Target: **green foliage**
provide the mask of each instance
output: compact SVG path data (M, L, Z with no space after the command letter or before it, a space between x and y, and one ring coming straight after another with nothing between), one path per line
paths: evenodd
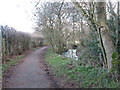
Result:
M78 49L80 52L80 57L79 55L81 63L88 65L98 66L102 66L100 65L103 64L103 61L101 61L100 62L99 57L100 52L102 54L100 46L99 47L98 34L95 32L97 31L91 31L89 35L88 34L88 38L83 39L83 41ZM102 55L101 56L102 58Z
M65 76L64 82L67 83L69 81L70 81L74 80L78 85L78 87L89 88L116 88L120 87L120 85L116 82L114 78L111 78L111 74L108 71L108 69L101 68L99 67L95 67L88 65L89 66L84 66L80 65L79 61L75 61L67 58L63 58L63 57L54 53L49 49L46 55L46 60L50 65L53 71L55 76L59 78Z
M120 73L119 72L119 71L118 67L120 62L119 58L119 54L116 52L115 51L112 55L112 67L111 71L114 72Z

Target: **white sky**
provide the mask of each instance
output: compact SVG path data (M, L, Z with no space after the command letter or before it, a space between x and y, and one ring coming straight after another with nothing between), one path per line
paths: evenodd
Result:
M0 25L7 25L12 27L20 31L29 32L33 32L32 25L33 24L31 20L32 16L31 18L32 14L32 10L33 6L30 2L34 0L0 0Z
M0 25L7 25L12 27L19 31L28 32L32 33L34 30L31 28L33 28L33 24L34 24L32 20L31 21L32 17L32 12L33 12L32 10L34 9L35 1L39 1L39 0L0 0ZM41 2L45 2L45 1L49 2L54 0L40 0L40 3Z
M32 11L34 7L34 4L32 4L36 1L39 1L37 0L0 0L0 25L7 25L12 27L16 29L17 30L21 31L28 32L32 33L33 31L32 26L33 28L33 23L31 19L32 19ZM48 1L46 2L54 1L54 0L39 0L42 2ZM56 1L63 1L61 0L55 0ZM71 0L67 0L65 1L69 1ZM112 1L114 1L112 0L110 0ZM114 0L115 1L117 0Z

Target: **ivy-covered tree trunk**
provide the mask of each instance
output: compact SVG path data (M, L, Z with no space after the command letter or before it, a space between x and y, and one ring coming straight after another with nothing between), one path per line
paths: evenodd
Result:
M108 26L106 22L107 21L106 16L106 3L104 2L97 2L97 8L96 6L97 14L97 20L99 24L99 27L101 35L102 40L106 55L107 59L107 65L110 70L112 67L112 55L114 51L115 53L115 47L113 43L112 38L110 34L110 32L108 28Z

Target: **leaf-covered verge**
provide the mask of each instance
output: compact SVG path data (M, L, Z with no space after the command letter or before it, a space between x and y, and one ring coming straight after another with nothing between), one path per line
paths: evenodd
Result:
M24 55L18 55L20 56L16 56L14 59L10 59L7 63L2 64L2 66L0 66L1 69L2 67L2 70L0 70L0 77L1 79L3 75L2 74L8 70L9 70L11 66L15 66L23 57L24 59Z
M17 64L24 56L25 55L20 55L15 58L8 61L7 63L3 64L2 63L2 68L3 72L7 70L12 66Z
M47 62L50 66L53 72L55 77L58 78L60 78L64 76L66 78L62 79L64 80L64 83L68 83L70 81L75 81L74 84L75 82L78 86L76 87L85 88L120 88L120 84L116 81L115 76L114 78L110 72L108 72L108 69L106 69L98 67L88 66L84 66L79 63L81 61L75 61L68 58L65 58L60 55L53 53L54 52L50 49L49 48L46 54L46 60Z

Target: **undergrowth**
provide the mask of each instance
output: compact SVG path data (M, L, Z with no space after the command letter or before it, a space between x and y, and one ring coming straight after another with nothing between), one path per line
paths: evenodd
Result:
M21 56L18 56L14 59L8 60L10 61L5 64L2 64L2 70L3 72L7 70L12 66L17 64L20 60L21 59L25 56L23 55L19 55Z
M12 66L16 65L24 56L25 55L19 55L21 56L17 56L16 58L10 60L6 63L1 65L0 68L1 68L0 73L0 78L2 78L2 74L6 71Z
M109 74L108 69L104 69L99 67L88 66L84 66L79 63L81 61L77 61L67 58L65 58L60 55L56 54L50 49L48 49L48 52L46 54L46 60L49 64L51 66L51 70L52 69L55 76L57 78L64 76L66 77L64 81L67 83L67 81L74 80L78 85L78 87L85 88L120 88L120 86L118 82L113 78L112 77L110 73Z
M3 72L8 70L11 66L16 65L21 59L25 57L25 55L24 54L16 56L14 59L11 59L4 64L2 64L2 70ZM39 48L32 48L31 51L38 49Z

